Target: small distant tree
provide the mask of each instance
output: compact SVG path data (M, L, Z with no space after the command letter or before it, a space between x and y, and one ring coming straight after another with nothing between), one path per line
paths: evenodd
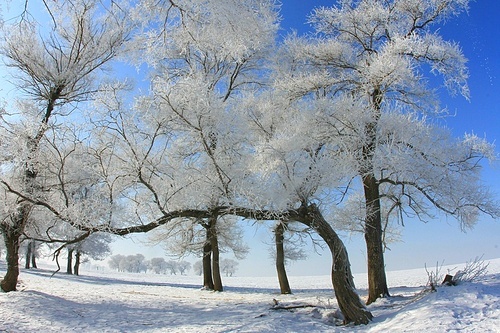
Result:
M38 255L36 244L36 240L28 240L26 247L25 262L25 268L28 269L33 268L37 268L36 259Z
M202 261L196 261L193 266L193 270L196 275L201 276L203 273L203 268Z
M166 270L170 272L171 275L176 275L179 269L179 265L178 262L171 260L170 260L166 262Z
M178 267L177 267L181 275L185 275L185 273L191 269L191 263L186 261L182 261L178 262Z
M164 258L158 257L155 258L152 258L149 262L148 268L154 272L156 274L166 274L167 264Z
M108 266L112 269L114 269L118 271L118 272L122 272L122 270L120 267L120 262L125 259L125 256L123 255L118 254L116 255L111 256L108 262Z
M225 273L226 277L229 276L233 276L237 270L238 262L232 259L230 259L224 258L226 259L222 259L220 263L221 269L222 272Z
M143 254L137 254L135 255L130 255L125 258L124 264L125 270L129 272L134 273L146 272L147 270L147 263Z
M75 256L75 265L74 263L73 271L74 275L79 275L79 271L80 265L82 261L81 257L82 255L82 253L81 252L77 250Z

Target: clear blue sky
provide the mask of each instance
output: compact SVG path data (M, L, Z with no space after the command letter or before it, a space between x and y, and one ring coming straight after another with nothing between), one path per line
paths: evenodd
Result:
M469 61L470 77L469 83L471 94L470 102L459 96L452 98L443 96L442 103L457 116L446 119L446 124L457 137L472 132L485 137L491 142L500 142L500 26L497 22L500 11L500 2L496 0L485 0L471 3L469 13L451 20L439 30L445 39L458 41ZM403 230L403 242L392 244L391 250L386 252L386 266L388 270L423 267L434 267L436 262L448 264L462 263L481 255L486 259L500 257L500 221L494 221L487 217L482 218L474 229L465 233L461 231L456 221L442 217L426 224L408 220ZM237 275L275 275L274 264L269 258L268 246L272 241L268 228L264 226L258 229L248 228L245 241L251 246L251 251L246 260L241 261ZM315 6L331 6L335 1L317 0L283 0L281 14L283 18L281 35L285 35L293 29L300 34L308 31L309 27L306 23L307 16ZM330 273L331 265L331 257L329 253L316 254L311 247L308 260L292 263L289 268L289 275L326 275ZM343 235L349 254L354 272L366 272L365 256L366 250L362 237ZM142 244L131 245L130 241L126 242L121 241L115 245L115 253L132 254L142 251L147 257L164 256L160 248L145 248ZM500 163L485 167L484 179L496 193L500 193Z

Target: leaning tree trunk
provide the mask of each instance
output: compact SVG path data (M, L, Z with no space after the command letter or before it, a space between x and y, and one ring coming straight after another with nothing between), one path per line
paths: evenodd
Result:
M217 228L216 224L217 220L217 217L211 217L209 220L209 236L212 253L212 268L213 286L213 290L218 291L223 291L223 287L220 269L220 254L218 241Z
M281 294L291 294L291 290L287 276L285 265L284 239L285 222L279 221L274 230L275 234L276 256L276 264L277 274L279 282Z
M302 210L296 220L310 227L317 232L320 237L325 241L330 249L333 258L332 271L332 282L339 307L344 317L344 323L364 324L368 324L373 317L356 293L347 252L343 243L331 226L324 218L316 205L312 204Z
M79 275L79 271L81 255L81 252L77 250L75 256L75 263L73 273L74 271L74 275Z
M72 262L74 249L68 249L67 266L66 274L72 275L73 274L72 265L73 267Z
M209 290L214 290L214 285L212 277L212 260L211 256L212 254L212 250L210 240L210 235L208 227L209 226L203 225L206 229L206 238L203 250L202 266L203 268L203 288Z
M5 243L6 251L7 271L4 277L0 283L1 290L5 292L15 291L17 285L19 273L19 253L21 233L18 227L9 225L2 224L1 228Z
M382 223L380 205L380 201L379 186L374 176L370 174L363 176L363 182L365 195L366 209L366 218L364 230L365 240L367 248L368 274L368 297L367 304L370 304L380 297L388 297L389 295L385 270L382 235Z

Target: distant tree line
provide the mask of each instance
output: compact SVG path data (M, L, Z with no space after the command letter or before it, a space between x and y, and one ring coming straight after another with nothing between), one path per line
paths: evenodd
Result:
M168 274L175 275L178 273L185 276L191 268L191 263L186 261L176 261L170 260L166 261L164 258L158 257L147 260L142 254L130 255L122 255L118 254L110 257L108 264L110 268L118 271L118 272L141 273L152 272L156 274Z
M116 270L119 272L140 273L144 273L149 272L157 274L164 274L177 275L178 272L181 275L186 275L192 268L195 274L200 276L203 274L202 261L198 261L193 265L189 262L184 260L180 261L169 260L167 261L161 257L157 257L147 260L144 255L140 254L130 255L122 255L118 254L110 257L108 261L109 268ZM228 277L232 276L236 273L238 265L238 261L231 259L223 258L220 263L221 271Z

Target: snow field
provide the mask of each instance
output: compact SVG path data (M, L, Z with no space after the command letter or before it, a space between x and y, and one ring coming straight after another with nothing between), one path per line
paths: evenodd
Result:
M291 276L290 281L294 295L280 295L276 277L229 277L224 279L226 290L222 292L205 291L200 288L201 277L195 276L180 276L83 271L83 275L78 277L59 273L51 277L52 271L48 269L21 271L19 292L0 293L0 332L350 332L500 332L500 259L489 260L489 275L481 281L452 287L440 287L436 293L422 293L428 278L425 269L387 272L393 298L379 300L368 307L375 317L372 323L366 326L352 327L337 326L339 315L329 276ZM361 298L366 296L366 274L356 274L355 279ZM271 310L275 299L280 305L309 306L290 310ZM5 273L5 263L0 261L0 275ZM446 274L446 266L441 271Z

